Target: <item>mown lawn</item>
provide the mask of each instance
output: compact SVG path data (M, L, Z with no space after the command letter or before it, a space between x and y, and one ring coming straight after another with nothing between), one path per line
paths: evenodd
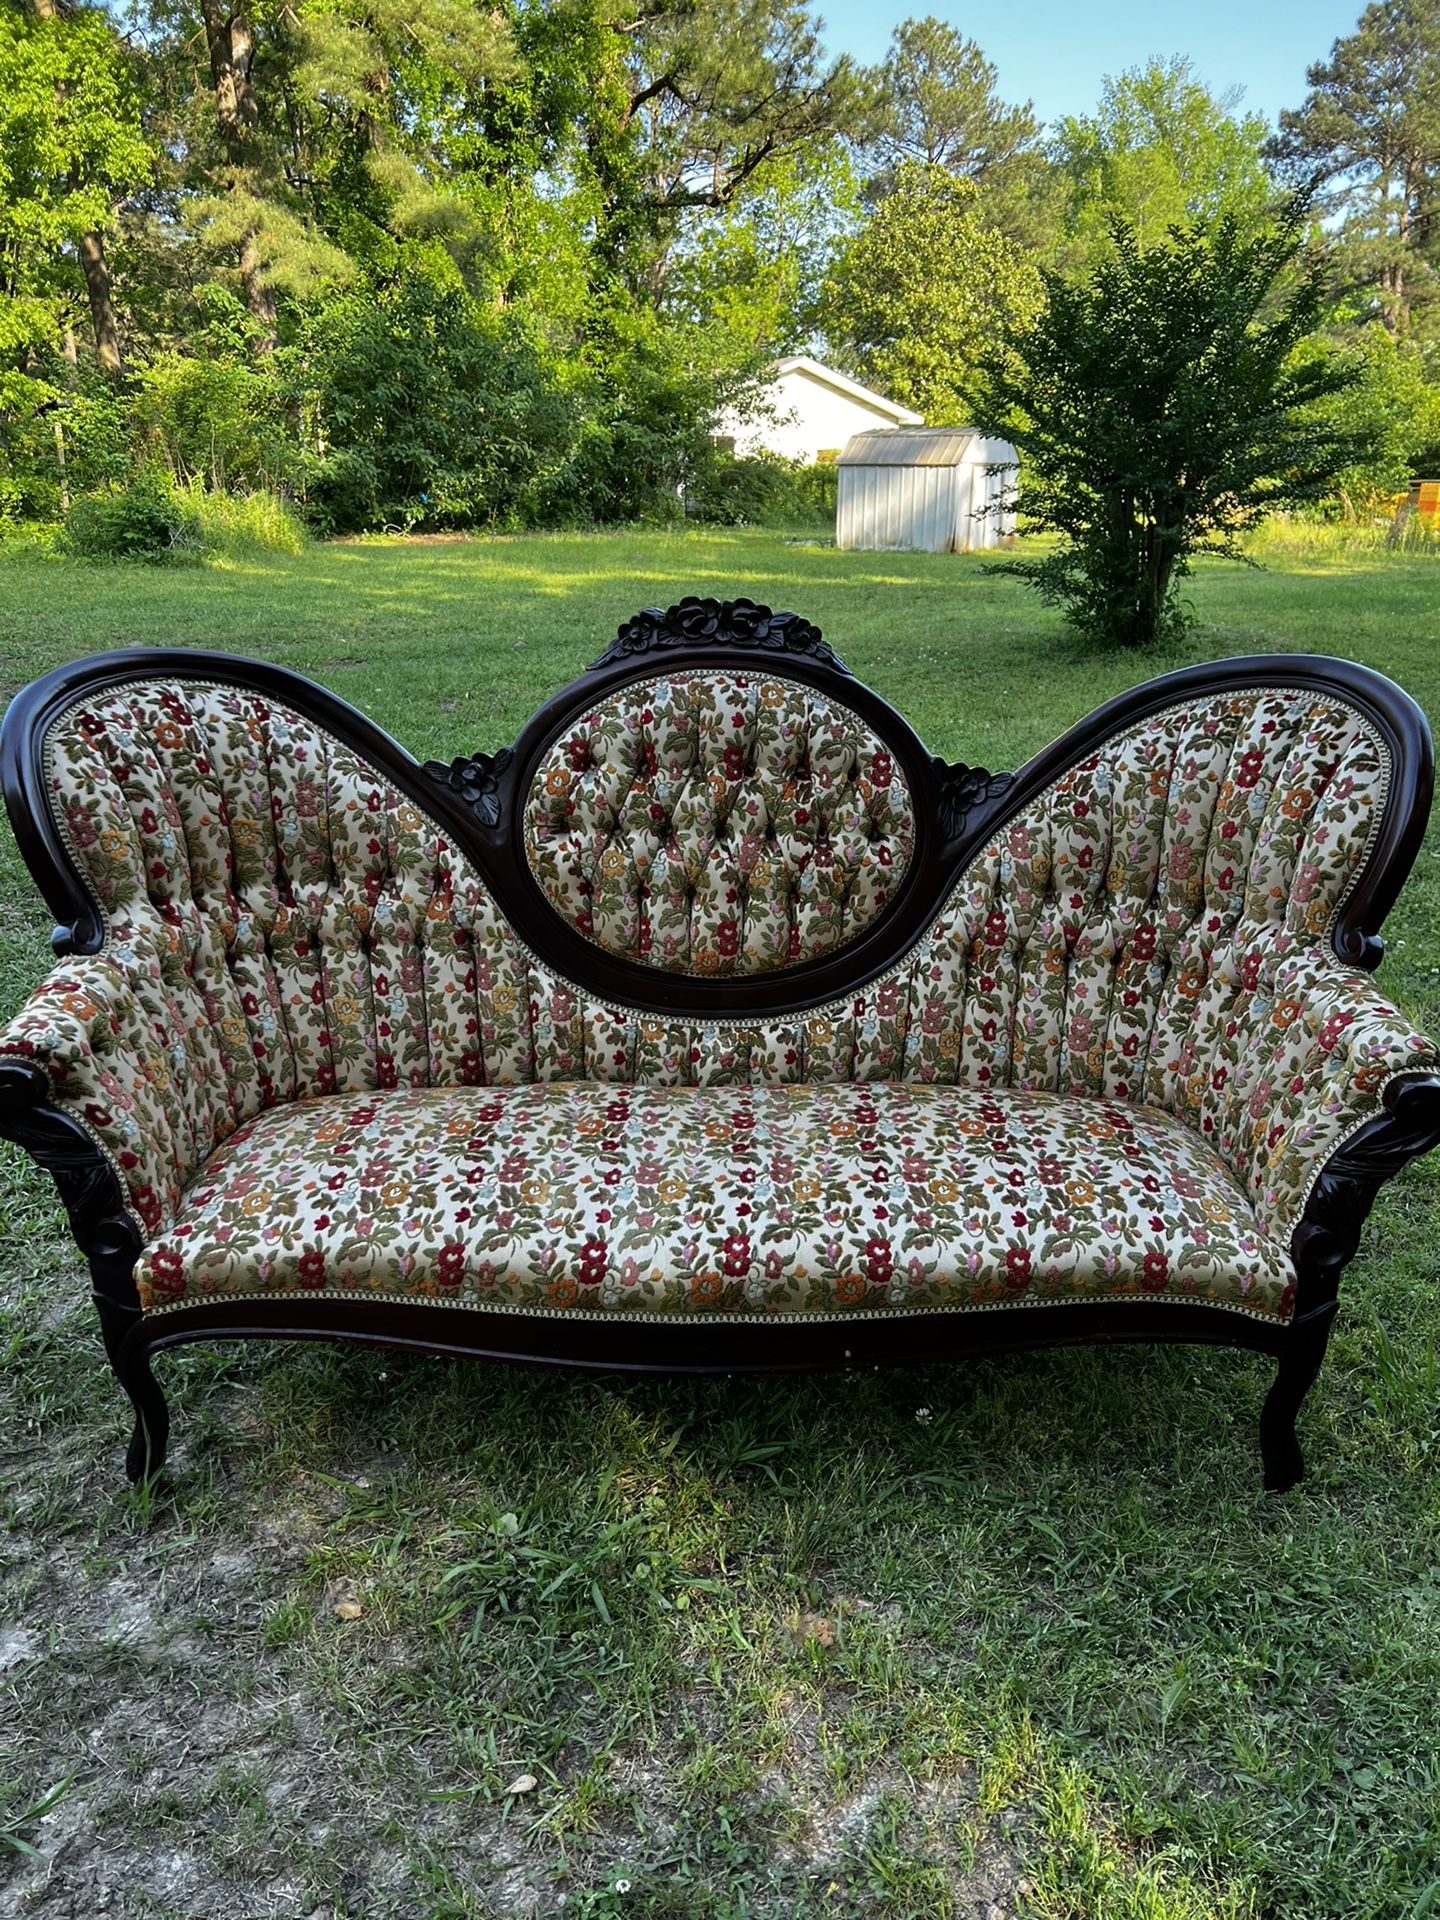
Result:
M173 1468L148 1497L124 1488L121 1409L92 1332L83 1276L44 1181L0 1148L0 1341L8 1361L0 1443L6 1532L0 1542L0 1911L51 1915L676 1916L1113 1916L1115 1920L1440 1915L1440 1303L1440 1164L1415 1167L1379 1206L1347 1286L1349 1307L1304 1420L1311 1478L1283 1500L1261 1495L1252 1435L1267 1367L1239 1354L1144 1350L1019 1357L958 1370L772 1384L593 1381L300 1347L197 1350L162 1362L178 1416ZM362 706L422 756L505 743L537 702L597 654L625 614L689 591L738 592L815 617L850 666L909 714L938 753L1012 766L1113 691L1182 660L1277 646L1345 654L1390 672L1440 717L1440 567L1425 559L1334 556L1259 573L1209 566L1193 582L1202 628L1182 657L1091 660L1023 592L970 559L856 555L746 532L319 547L298 560L178 573L32 562L0 564L0 693L74 654L132 642L221 646L296 665ZM1433 833L1392 925L1384 985L1421 1019L1440 1025L1440 839ZM0 843L0 1015L16 1004L46 964L46 920L7 836Z

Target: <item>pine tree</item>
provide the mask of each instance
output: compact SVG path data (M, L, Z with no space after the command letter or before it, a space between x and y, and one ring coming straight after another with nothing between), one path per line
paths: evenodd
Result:
M1295 178L1329 183L1332 207L1344 213L1336 251L1350 288L1363 296L1362 320L1376 315L1393 334L1440 327L1440 106L1440 7L1435 0L1384 0L1366 7L1354 33L1335 41L1329 59L1308 69L1309 93L1300 109L1282 112L1273 154Z

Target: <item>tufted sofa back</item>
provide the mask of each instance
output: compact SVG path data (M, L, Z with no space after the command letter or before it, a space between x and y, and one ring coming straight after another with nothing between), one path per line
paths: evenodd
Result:
M476 868L413 800L313 721L251 689L177 679L130 682L81 697L49 725L44 758L52 805L74 862L106 914L108 950L163 983L148 1003L159 1042L148 1068L173 1129L199 1155L264 1105L341 1090L590 1077L673 1085L895 1078L1105 1094L1168 1107L1208 1134L1264 1188L1274 1057L1235 1058L1235 1034L1254 1031L1257 1008L1283 1032L1287 969L1335 963L1325 946L1384 804L1390 757L1374 723L1335 695L1277 686L1213 695L1168 708L1111 737L998 828L937 907L928 932L876 980L818 1009L746 1019L698 1018L605 1005L521 943ZM643 950L646 916L663 968L781 966L875 914L914 842L913 806L879 747L837 703L728 678L674 677L603 704L552 750L532 788L524 827L540 884L587 935ZM681 883L654 879L656 866L695 887L686 912L667 928L664 905ZM845 884L805 885L826 847ZM799 878L785 891L755 876L776 860Z
M913 798L887 746L853 711L798 681L778 676L694 670L630 684L602 701L555 741L536 769L525 802L525 845L531 871L560 917L605 950L662 970L693 975L740 975L774 972L839 950L874 921L905 874L915 849Z

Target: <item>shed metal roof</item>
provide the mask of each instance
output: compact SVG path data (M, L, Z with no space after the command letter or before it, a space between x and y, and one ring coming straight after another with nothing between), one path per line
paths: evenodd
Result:
M979 434L972 428L950 429L898 429L861 432L850 439L838 458L841 466L924 466L947 467L961 464L972 455L971 450Z

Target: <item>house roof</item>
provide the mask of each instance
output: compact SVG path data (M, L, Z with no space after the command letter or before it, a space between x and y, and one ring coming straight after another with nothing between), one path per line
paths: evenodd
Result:
M838 458L841 466L951 467L979 458L989 463L1015 462L1015 450L1003 441L985 439L974 427L864 431L851 437Z
M775 367L776 378L791 372L801 373L851 399L893 419L897 426L921 426L924 414L899 405L838 371L804 355L782 358Z

